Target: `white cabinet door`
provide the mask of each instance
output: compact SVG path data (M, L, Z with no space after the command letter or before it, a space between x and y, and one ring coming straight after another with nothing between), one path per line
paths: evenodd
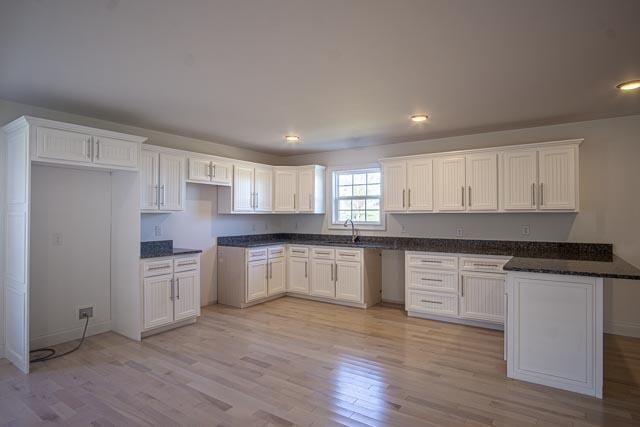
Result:
M159 180L159 153L143 149L141 152L140 173L141 199L140 204L142 210L157 210L159 207L159 194L158 190Z
M574 147L556 148L543 148L539 150L539 209L544 210L572 210L576 209L576 151Z
M43 127L37 127L36 132L37 138L36 151L37 157L49 159L68 161L79 163L92 163L92 157L91 153L92 147L92 139L91 135L75 132Z
M407 178L406 167L406 161L401 161L387 162L383 163L383 202L385 211L404 211L406 208L406 182Z
M254 169L252 166L238 165L234 165L233 184L233 210L237 212L251 212L254 208Z
M94 149L94 163L102 165L126 168L137 169L139 155L140 145L134 142L105 137L93 137Z
M288 258L287 279L287 291L306 294L309 294L309 261L305 258L297 258L291 257Z
M506 210L532 210L536 209L537 201L537 184L538 180L537 173L537 150L533 149L524 149L522 150L508 150L502 153L502 165L501 182L500 186L502 191L503 207Z
M463 156L453 156L447 157L437 158L435 162L436 178L437 208L441 211L462 211L466 209L465 173L466 163L466 158Z
M433 208L433 160L430 158L416 159L407 161L407 209L410 211L431 211Z
M355 302L362 302L363 295L362 270L362 264L358 263L341 261L336 261L335 294L335 298L341 300Z
M462 272L460 276L461 295L460 302L460 316L464 318L500 323L504 323L504 297L505 279L504 275L468 272Z
M177 321L196 316L199 314L199 307L200 279L198 271L187 271L189 272L176 273L174 277L174 283L175 287L174 296L174 303L175 313L174 320Z
M483 153L468 155L466 159L467 204L469 211L494 211L498 209L498 182L497 153Z
M184 192L184 167L185 161L184 157L176 155L164 153L160 153L159 182L160 189L159 193L160 201L160 210L175 211L181 211L185 209Z
M246 302L248 302L266 297L268 295L267 276L267 260L261 260L259 261L252 261L247 264L247 279Z
M213 160L211 168L211 182L215 184L220 185L230 186L232 179L232 164Z
M311 273L310 294L316 296L331 298L335 297L334 265L334 260L316 259L311 260Z
M297 207L296 201L297 195L297 172L295 169L287 168L274 168L274 190L275 194L274 199L274 212L295 212ZM301 202L298 198L297 203Z
M314 212L315 208L314 204L315 198L315 168L303 168L298 169L298 188L297 208L298 212Z
M282 293L286 291L285 282L285 258L283 257L269 260L269 268L268 275L269 273L268 288L268 294L273 295Z
M146 329L157 327L170 323L174 320L173 303L171 298L172 294L172 285L173 277L170 273L169 275L145 278L143 282L143 293L144 307L143 311L144 327Z
M273 191L272 193L273 183L272 168L255 167L254 175L255 181L254 185L255 191L255 211L260 212L271 212L273 209Z
M207 183L211 182L211 161L207 159L199 158L188 158L188 176L189 180Z

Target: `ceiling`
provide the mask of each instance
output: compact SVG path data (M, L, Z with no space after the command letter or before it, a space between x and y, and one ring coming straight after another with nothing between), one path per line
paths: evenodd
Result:
M216 1L134 0L0 0L0 98L282 155L409 141L445 136L640 113L640 94L619 93L614 86L621 81L640 77L640 0L439 0L220 0ZM414 124L407 119L414 112L427 112L431 117L426 123ZM297 146L286 145L284 134L299 134L303 141Z

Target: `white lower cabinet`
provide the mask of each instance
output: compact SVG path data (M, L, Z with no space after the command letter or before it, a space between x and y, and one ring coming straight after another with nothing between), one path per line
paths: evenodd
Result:
M356 262L336 261L335 274L335 299L356 302L361 302L363 290L362 287L362 263Z
M270 296L284 293L286 290L285 281L286 277L285 272L285 257L279 257L274 259L270 259L268 263L268 295Z
M286 288L287 292L293 292L305 294L309 294L309 261L307 257L303 258L290 257L287 262L287 273Z
M334 269L335 261L332 259L317 259L313 258L311 264L311 269L312 273L311 278L310 295L328 298L335 298L335 290Z
M504 304L505 278L504 274L496 274L472 272L460 272L460 279L461 294L460 299L460 317L463 318L499 323L504 323Z
M260 299L265 297L268 295L267 260L250 261L247 266L246 297L246 301L248 302Z
M195 319L200 313L200 255L190 255L186 256L146 259L141 262L142 289L143 331L147 331L191 318Z

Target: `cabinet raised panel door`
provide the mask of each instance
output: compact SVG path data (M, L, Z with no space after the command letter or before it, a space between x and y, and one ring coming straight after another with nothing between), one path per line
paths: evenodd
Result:
M272 172L272 168L265 168L255 167L255 182L254 186L255 190L255 211L264 212L271 212L273 209L273 196L272 189L273 185Z
M302 258L295 258L288 258L287 279L287 291L308 294L309 292L309 260Z
M94 159L94 163L101 165L128 168L137 168L138 164L139 144L132 142L113 138L103 137L94 137L94 145L93 149Z
M249 212L254 210L254 171L253 167L238 165L234 165L233 186L233 210L240 212Z
M464 156L454 156L450 157L436 158L436 176L437 196L438 204L437 208L441 211L462 211L466 209L466 191L465 168L466 160Z
M204 159L190 158L188 161L188 167L189 169L188 174L189 180L203 182L211 182L210 169L211 161Z
M286 291L285 286L285 258L278 258L269 261L268 282L268 294L273 295L282 293Z
M184 209L184 183L183 179L184 175L184 165L185 161L184 157L164 153L160 153L159 181L160 191L159 189L160 206L160 210L180 211Z
M296 171L287 169L283 170L276 169L274 172L275 192L275 201L274 210L277 212L296 212L297 182L297 175Z
M335 298L341 300L355 302L362 302L363 293L362 292L362 265L359 263L336 261L336 282L335 287L336 293Z
M315 168L300 169L298 173L298 191L297 210L300 212L313 212L315 208L314 205L315 193L314 189L315 179Z
M231 164L227 163L220 163L214 161L212 165L212 171L211 182L222 185L231 185L231 176L232 168Z
M268 295L267 274L267 261L265 260L259 261L249 262L247 266L247 287L246 298L248 302L266 297Z
M92 139L91 135L75 132L42 127L36 127L36 152L38 157L44 158L82 163L92 163L92 158L91 152L92 148Z
M533 149L521 150L505 151L502 155L502 188L503 206L505 210L532 210L536 209L537 201L537 185L538 181L537 174L537 150Z
M335 298L334 261L332 260L312 259L311 272L310 294L316 296L330 298Z
M154 152L143 149L141 153L140 172L141 198L141 210L157 210L159 206L159 195L158 191L159 179L159 154Z
M171 297L172 279L172 275L166 275L162 276L145 278L143 282L143 292L144 308L143 312L144 322L144 328L146 329L164 325L170 323L174 320L174 306Z
M466 167L467 195L466 199L468 210L473 211L493 211L498 209L498 178L497 153L481 153L467 156Z
M433 160L430 158L426 159L421 159L409 160L407 163L407 185L406 206L409 211L429 211L433 209Z
M539 209L544 210L574 210L576 207L576 150L572 147L567 148L544 148L539 150Z
M177 321L199 315L198 314L199 308L199 285L200 279L198 271L189 271L191 272L177 273L175 274L174 283L175 288L174 293L175 321Z
M504 275L495 275L483 273L475 273L463 272L460 277L461 294L460 305L460 316L469 319L480 320L500 323L504 323L504 301L505 279Z
M383 195L384 211L404 211L406 208L406 182L407 178L406 161L398 161L396 162L385 162L383 165Z

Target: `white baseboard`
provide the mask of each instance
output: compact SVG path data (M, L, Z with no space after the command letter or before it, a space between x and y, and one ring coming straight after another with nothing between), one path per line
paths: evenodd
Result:
M604 325L604 329L605 333L624 336L640 338L640 324L636 323L628 322L621 322L608 322Z
M81 338L84 325L82 326L52 333L38 337L33 337L30 341L30 348L33 349L52 346L74 340ZM88 324L86 337L110 331L111 329L111 320L109 320L97 323L93 323L90 319Z

